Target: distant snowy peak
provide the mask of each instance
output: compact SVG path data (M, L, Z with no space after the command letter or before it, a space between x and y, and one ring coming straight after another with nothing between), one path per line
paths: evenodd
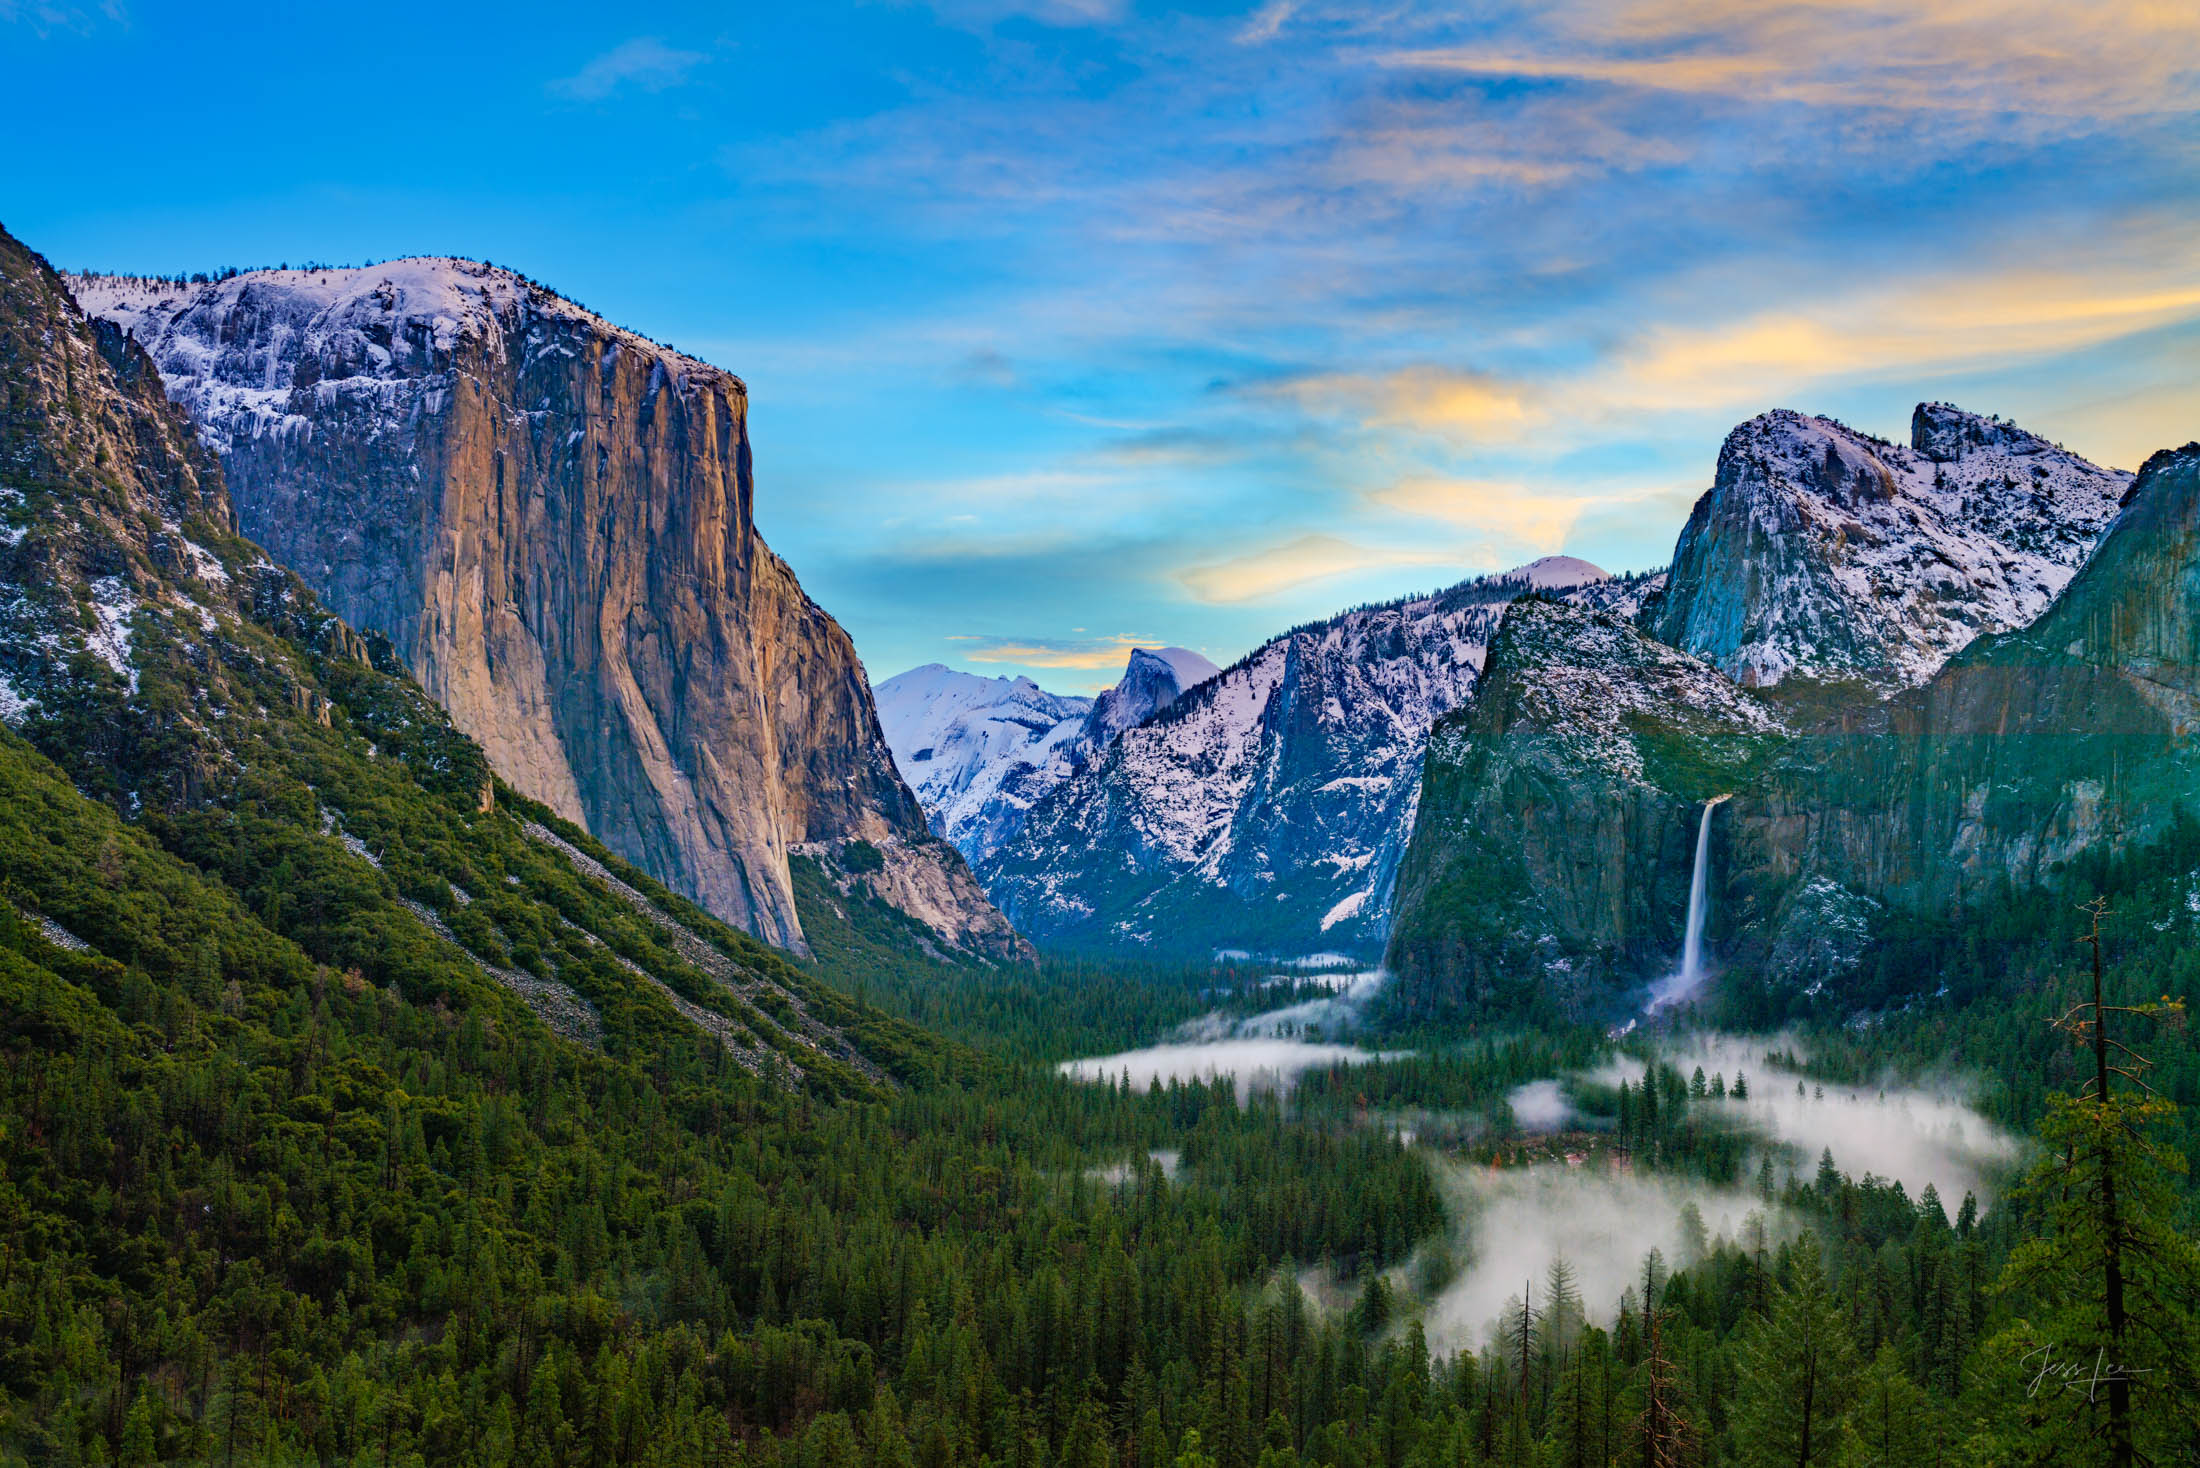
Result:
M1680 538L1666 588L1644 610L1646 630L1747 685L1770 686L1798 677L1899 687L1924 681L1957 651L1982 634L2020 628L2036 618L2070 580L2114 518L2131 476L2096 466L2020 428L1941 404L1924 404L1914 413L1910 446L1871 438L1834 421L1781 409L1738 426L1722 448L1715 485L1699 500Z
M1137 726L1190 689L1218 675L1221 670L1205 657L1186 648L1170 647L1152 650L1132 649L1122 679L1095 699L1085 726L1086 742L1095 749L1105 747L1125 730Z
M1529 588L1540 591L1564 590L1610 580L1609 574L1593 563L1571 556L1553 555L1541 558L1501 574L1498 579L1524 582Z
M1130 728L1030 812L1021 829L979 866L990 894L1041 942L1154 944L1188 951L1237 946L1272 953L1341 945L1365 951L1380 945L1388 921L1391 880L1417 808L1422 755L1432 723L1468 698L1506 606L1532 591L1630 616L1648 581L1611 577L1583 560L1553 557L1426 595L1353 610L1288 632L1180 695L1166 710Z
M955 729L972 721L999 722L1028 730L1036 724L1047 728L1083 716L1092 700L1047 692L1027 677L984 677L954 670L939 664L930 664L904 672L875 686L874 696L895 762L904 768L934 759L937 747L950 741Z
M1132 649L1120 682L1093 699L1049 693L1027 678L981 677L933 663L890 678L873 690L896 766L916 793L935 830L976 862L1015 831L1034 802L1067 779L1120 735L1219 671L1208 659L1186 648Z

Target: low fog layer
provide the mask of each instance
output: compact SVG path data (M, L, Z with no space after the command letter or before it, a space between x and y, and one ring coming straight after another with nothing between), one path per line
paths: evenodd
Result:
M1986 1195L1990 1178L2018 1156L2018 1141L1965 1104L1966 1089L1953 1082L1925 1084L1890 1081L1874 1087L1850 1087L1801 1078L1767 1065L1767 1050L1796 1053L1792 1043L1710 1035L1678 1037L1662 1056L1686 1075L1700 1065L1707 1077L1722 1074L1730 1088L1738 1074L1748 1075L1749 1099L1712 1102L1760 1137L1793 1145L1799 1154L1798 1169L1807 1175L1829 1149L1838 1167L1853 1178L1871 1174L1901 1182L1914 1199L1930 1183L1952 1213L1966 1190ZM1639 1070L1617 1062L1596 1077L1607 1083L1639 1077Z
M1561 1130L1574 1116L1574 1109L1563 1093L1560 1083L1555 1080L1541 1080L1524 1084L1512 1090L1507 1099L1515 1123L1522 1132L1545 1133Z
M1551 1259L1562 1255L1573 1266L1589 1317L1608 1324L1628 1286L1639 1281L1644 1255L1655 1246L1669 1269L1686 1266L1700 1241L1683 1237L1683 1205L1694 1203L1710 1238L1742 1239L1746 1219L1756 1212L1774 1240L1793 1226L1766 1212L1753 1187L1722 1188L1681 1178L1613 1167L1603 1160L1500 1169L1461 1166L1430 1159L1453 1187L1454 1254L1465 1265L1457 1279L1427 1306L1426 1326L1432 1348L1478 1348L1491 1339L1495 1320L1533 1282L1539 1300ZM1914 1199L1932 1184L1951 1213L1967 1190L1987 1201L1993 1181L2020 1155L2017 1141L1966 1104L1964 1087L1952 1081L1852 1087L1802 1079L1767 1062L1769 1051L1795 1056L1799 1049L1791 1040L1693 1034L1661 1047L1661 1058L1687 1076L1698 1067L1731 1085L1746 1073L1749 1097L1696 1102L1769 1143L1782 1144L1780 1170L1811 1176L1823 1151L1849 1176L1899 1180ZM1549 1080L1518 1086L1507 1099L1523 1132L1552 1132L1565 1126L1575 1114L1561 1081ZM1593 1077L1605 1085L1640 1080L1640 1062L1614 1061Z
M1452 1187L1456 1256L1466 1263L1459 1276L1429 1304L1423 1323L1432 1349L1446 1353L1478 1348L1492 1339L1508 1301L1518 1301L1532 1280L1536 1307L1541 1308L1546 1272L1554 1258L1564 1257L1572 1267L1589 1320L1609 1325L1627 1288L1640 1280L1644 1255L1656 1247L1670 1270L1690 1263L1696 1242L1685 1238L1681 1218L1684 1204L1695 1203L1710 1238L1742 1239L1745 1221L1764 1207L1752 1192L1665 1176L1555 1163L1504 1169L1464 1167L1431 1161Z
M1117 1081L1126 1071L1141 1090L1153 1082L1233 1077L1240 1099L1261 1091L1289 1091L1299 1075L1310 1069L1380 1060L1403 1053L1368 1051L1326 1037L1355 1028L1366 1006L1387 981L1387 974L1379 970L1351 974L1336 993L1247 1017L1210 1014L1179 1028L1172 1038L1152 1046L1113 1055L1063 1062L1061 1072L1084 1081Z
M1210 1079L1224 1076L1233 1077L1241 1100L1259 1091L1288 1091L1303 1071L1340 1064L1359 1064L1387 1058L1385 1054L1336 1043L1315 1043L1273 1038L1246 1037L1161 1044L1115 1055L1062 1062L1061 1071L1074 1079L1097 1082L1119 1080L1127 1071L1134 1085L1142 1090L1155 1081Z

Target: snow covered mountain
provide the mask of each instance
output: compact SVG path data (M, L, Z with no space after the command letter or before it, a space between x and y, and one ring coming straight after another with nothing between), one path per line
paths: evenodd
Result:
M1122 680L1093 699L1048 693L1027 678L986 678L931 664L889 678L874 690L883 729L898 768L915 791L934 827L975 863L1015 832L1034 803L1066 780L1119 735L1220 670L1196 651L1172 648L1131 650Z
M1705 802L1742 786L1789 735L1769 702L1698 659L1651 639L1623 616L1559 603L1523 599L1509 609L1488 654L1483 677L1468 705L1436 724L1426 760L1422 808L1399 874L1387 964L1399 979L1396 995L1410 1012L1431 1017L1538 1009L1557 1014L1597 1013L1615 988L1669 961L1679 951L1696 824Z
M1554 558L1430 595L1357 610L1279 636L1121 737L1032 808L1021 828L978 866L991 895L1023 930L1042 942L1094 945L1128 942L1183 952L1236 948L1275 953L1373 950L1386 933L1393 874L1412 825L1429 728L1468 696L1505 605L1531 590L1565 595L1631 616L1648 582L1612 579L1584 561Z
M951 945L997 957L1025 951L952 848L933 837L886 749L854 644L756 533L746 389L738 377L622 329L516 273L463 259L415 258L356 268L254 271L198 282L74 275L68 283L85 312L143 345L204 443L219 454L241 529L296 572L350 625L388 638L398 657L514 788L586 827L614 851L723 918L783 947L804 946L789 856L833 853L857 841L885 856L864 880Z
M1677 544L1668 587L1646 611L1646 631L1671 645L1701 657L1745 686L1766 687L1791 679L1863 683L1882 690L1921 683L1975 637L2025 626L2039 615L2070 580L2115 515L2132 476L2098 467L2011 424L1938 404L1921 404L1913 414L1910 446L1873 438L1826 419L1782 410L1742 423L1722 447L1715 484L1698 502Z
M1595 1015L1676 957L1698 830L1707 828L1712 946L1778 984L1813 993L1856 967L1876 915L1897 909L1942 916L1998 881L2022 887L2083 847L2165 818L2191 780L2191 533L2200 452L2157 456L2138 486L2012 425L1941 404L1921 404L1906 448L1800 412L1773 412L1737 427L1680 538L1665 585L1647 596L1630 636L1610 619L1543 614L1509 617L1471 707L1441 725L1431 745L1419 822L1401 874L1388 962L1415 1012L1558 1009Z

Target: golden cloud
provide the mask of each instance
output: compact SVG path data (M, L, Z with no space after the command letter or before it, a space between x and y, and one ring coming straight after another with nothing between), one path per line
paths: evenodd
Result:
M1157 647L1164 644L1155 639L1118 635L1082 642L1065 642L1049 640L1017 641L954 635L946 640L983 644L962 653L966 661L985 664L1007 664L1055 669L1090 671L1117 670L1127 661L1130 651L1137 647Z
M1422 475L1407 478L1368 494L1368 500L1407 515L1470 529L1535 553L1553 553L1562 548L1567 535L1584 509L1601 501L1584 497L1554 496L1517 483Z
M1356 418L1367 426L1403 428L1471 440L1495 440L1513 437L1530 424L1533 412L1524 386L1488 374L1433 365L1417 365L1380 374L1330 373L1291 378L1254 389L1260 395L1287 400L1312 413Z
M2078 351L2154 329L2200 319L2200 263L2188 251L2151 269L2121 270L2105 264L1926 277L1802 306L1766 311L1712 327L1662 327L1646 334L1585 391L1609 407L1658 410L1721 407L1756 402L1815 381L1880 374L1917 377L1960 368L2003 365Z
M1394 566L1447 564L1456 558L1448 551L1367 547L1327 535L1311 534L1217 563L1187 568L1179 572L1178 580L1195 599L1211 603L1235 603L1269 597L1303 585L1357 571Z
M1930 112L1974 112L2076 120L2172 114L2190 107L2200 49L2200 7L2149 0L1763 0L1654 0L1617 6L1597 0L1562 1L1539 14L1544 33L1539 43L1501 47L1441 46L1395 50L1377 58L1385 66L1475 74L1572 79L1746 100Z

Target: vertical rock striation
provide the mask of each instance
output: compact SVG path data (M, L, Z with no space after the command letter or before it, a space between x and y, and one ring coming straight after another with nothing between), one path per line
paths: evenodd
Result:
M1793 854L1781 869L1829 878L1923 912L1950 910L2006 884L2022 887L2048 880L2057 864L2090 847L2142 844L2159 835L2200 792L2200 554L2200 443L2153 455L2134 483L2124 513L2052 607L2026 628L1975 643L1922 687L1891 702L1883 719L1854 732L1808 740L1774 781L1762 804L1799 833L1779 849Z
M381 633L506 779L715 913L783 947L803 946L787 857L798 844L863 840L926 865L947 940L983 952L1013 953L1020 945L951 851L943 859L888 754L854 646L755 532L745 388L737 377L619 329L514 273L463 260L417 259L358 269L258 271L202 285L90 276L71 282L85 309L139 340L224 465L241 529L294 569L352 624Z

